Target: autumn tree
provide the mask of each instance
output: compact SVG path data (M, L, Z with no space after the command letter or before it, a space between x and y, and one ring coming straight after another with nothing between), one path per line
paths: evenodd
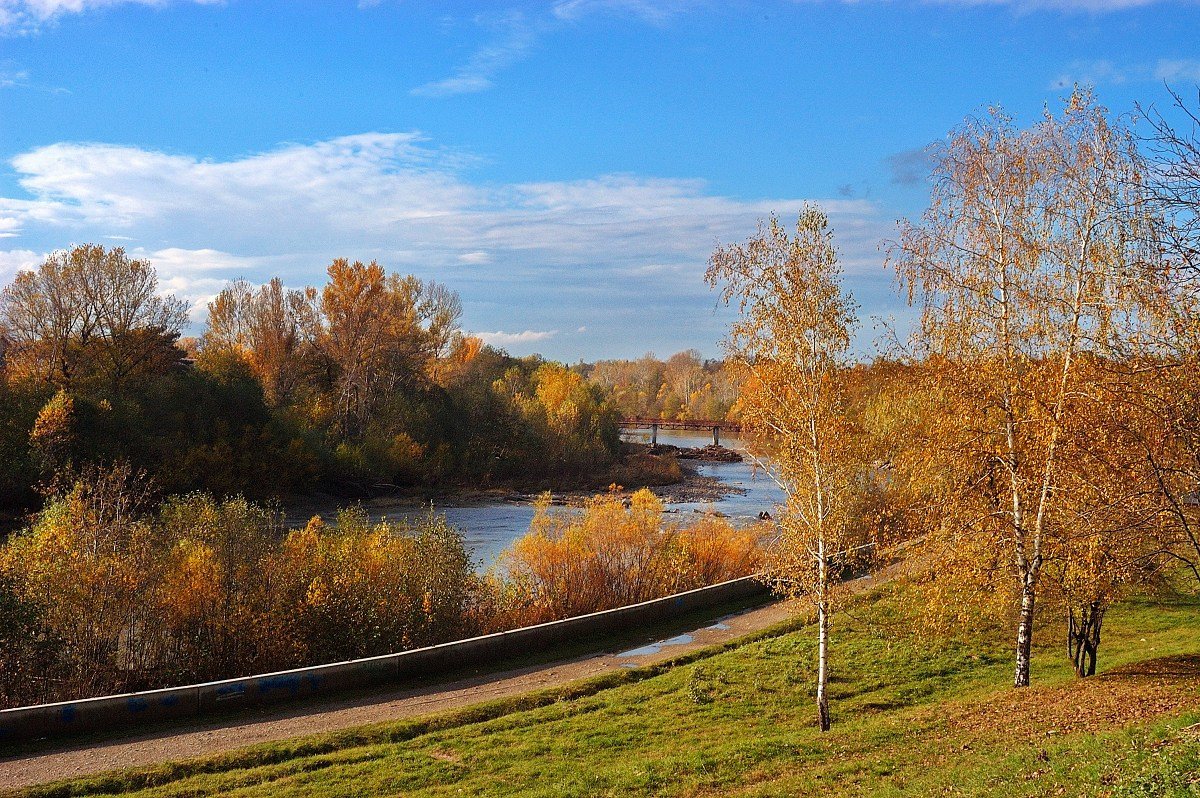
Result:
M852 332L857 323L855 302L841 285L842 273L827 216L816 206L806 206L799 215L793 235L773 216L761 223L757 234L744 243L721 246L712 255L706 277L711 286L720 287L722 300L740 311L725 340L729 356L747 371L738 405L744 433L769 446L781 486L787 493L786 511L779 518L780 538L770 557L769 571L776 585L787 593L809 595L817 608L818 629L817 713L821 731L830 729L830 717L827 693L829 626L832 596L838 577L838 567L850 549L846 536L858 469L854 431L847 420L838 374L847 364Z
M74 428L76 422L73 398L61 388L39 412L29 436L30 445L36 463L50 485L59 474L67 470L71 456L71 450L76 438Z
M1096 671L1103 623L1110 606L1134 591L1163 586L1175 561L1163 554L1173 549L1168 527L1162 523L1161 498L1148 464L1145 442L1158 437L1161 425L1139 412L1138 370L1125 360L1101 360L1090 356L1081 362L1080 390L1088 392L1085 400L1071 403L1073 409L1064 420L1061 455L1064 462L1056 479L1060 515L1065 519L1046 540L1045 572L1052 589L1051 598L1061 603L1067 615L1067 652L1078 677L1092 676Z
M1131 364L1129 403L1140 423L1130 425L1145 454L1144 461L1161 500L1160 517L1168 537L1162 556L1175 562L1200 583L1200 478L1200 89L1190 102L1182 94L1172 91L1173 102L1166 115L1154 109L1143 109L1154 130L1147 142L1150 203L1161 218L1154 241L1160 257L1161 284L1154 296L1154 317L1160 325L1152 356Z
M1077 529L1081 519L1070 514L1065 498L1068 436L1087 434L1068 423L1097 399L1082 363L1090 355L1102 356L1137 313L1133 283L1144 274L1138 230L1144 219L1139 162L1133 140L1086 91L1076 90L1057 116L1047 111L1040 123L1023 130L997 109L954 130L934 165L931 204L919 222L901 222L900 239L891 245L888 259L922 312L915 341L936 376L938 406L927 409L941 419L925 442L922 467L931 473L941 521L930 530L942 544L943 572L986 573L972 557L996 561L1017 607L1014 685L1028 686L1034 618L1044 566L1055 551L1054 541Z
M763 530L760 525L735 529L726 519L707 517L685 527L667 521L662 502L647 489L634 492L627 504L620 494L599 495L587 500L582 510L554 511L549 493L541 496L528 532L506 549L490 585L503 599L487 606L497 616L486 621L501 628L544 622L627 605L752 574L761 562Z
M612 462L619 447L616 414L597 386L583 379L578 373L556 363L541 363L531 372L516 366L509 368L503 378L495 381L493 388L516 413L521 422L521 433L538 452L537 458L541 463L542 473L583 474Z
M222 290L208 306L208 323L202 343L205 350L232 349L247 357L269 403L276 406L286 404L305 375L306 361L317 338L319 326L315 289L285 289L280 278L274 278L257 290L244 280L235 281Z
M1190 103L1182 94L1171 90L1172 103L1166 114L1154 108L1141 109L1154 131L1145 142L1149 159L1154 168L1149 173L1148 185L1151 201L1167 223L1156 229L1163 252L1192 280L1200 276L1200 87Z
M157 622L151 597L154 574L151 532L140 516L149 494L150 485L126 465L110 469L88 469L65 493L49 502L30 530L13 538L0 555L0 568L12 576L19 599L40 609L42 619L73 657L73 680L83 694L94 694L104 688L129 686L122 678L140 663Z
M720 360L702 360L697 350L686 350L661 361L651 353L637 360L602 360L585 368L588 380L604 387L625 417L652 417L690 419L724 419L736 400L740 377L733 367Z
M328 269L329 281L320 294L320 310L324 324L319 343L330 367L337 426L347 435L361 435L368 416L383 397L427 378L437 358L447 353L457 331L462 307L457 295L435 282L424 282L413 276L388 275L378 263L365 264L338 259Z
M173 346L187 320L187 303L176 298L159 296L156 272L148 261L129 258L122 248L106 249L100 245L86 244L53 253L35 270L19 272L13 282L0 292L0 336L6 340L5 363L9 378L30 378L70 390L81 381L94 381L117 390L139 376L162 373L177 363L182 354Z

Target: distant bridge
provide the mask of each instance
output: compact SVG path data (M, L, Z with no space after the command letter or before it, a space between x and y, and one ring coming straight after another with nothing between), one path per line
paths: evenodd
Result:
M720 433L723 429L729 432L738 433L741 429L740 423L718 420L689 419L685 420L635 417L620 420L620 429L649 429L651 433L651 445L657 445L657 434L659 429L679 429L712 430L714 445L720 445Z

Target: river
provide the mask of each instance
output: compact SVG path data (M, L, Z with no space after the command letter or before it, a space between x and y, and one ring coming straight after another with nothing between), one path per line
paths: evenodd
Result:
M505 548L527 531L534 514L533 506L525 503L488 502L459 505L439 504L434 510L463 533L466 544L481 569L489 568ZM701 475L714 477L739 490L716 502L687 502L669 503L665 506L681 522L686 522L689 515L714 510L727 516L735 524L747 524L756 521L760 512L770 511L785 498L778 486L749 460L738 463L693 462ZM700 447L713 442L710 432L658 431L658 443L684 447ZM400 521L418 517L428 512L428 508L410 507L394 507L370 512L373 520ZM722 446L745 452L742 442L735 437L723 437ZM649 442L649 433L632 432L623 434L629 440ZM559 511L569 511L568 507L555 509ZM302 524L303 519L289 519Z

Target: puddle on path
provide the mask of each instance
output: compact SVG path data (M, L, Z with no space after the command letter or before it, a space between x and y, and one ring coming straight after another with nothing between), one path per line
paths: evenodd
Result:
M653 643L637 648L622 652L616 655L619 658L627 658L651 656L660 653L664 647L682 645L690 643L694 641L694 636L689 634L682 634L671 638Z

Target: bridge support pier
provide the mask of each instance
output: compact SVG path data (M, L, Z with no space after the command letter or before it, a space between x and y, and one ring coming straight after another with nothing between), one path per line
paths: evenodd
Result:
M658 424L656 423L651 425L651 445L656 447L657 443Z
M720 440L719 436L721 427L717 426L712 427L713 437L713 446L720 446Z

